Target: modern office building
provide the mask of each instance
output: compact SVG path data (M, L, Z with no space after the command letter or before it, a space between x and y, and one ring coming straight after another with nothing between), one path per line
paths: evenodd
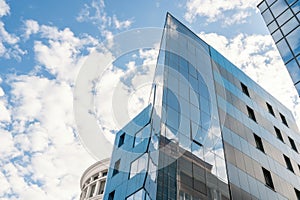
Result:
M295 86L300 96L300 0L263 0L258 6L258 7L269 30L269 31L273 38L289 73Z
M300 199L300 156L298 152L300 137L296 124L291 112L283 105L213 48L207 44L171 15L167 14L156 70L149 105L122 129L116 134L115 145L112 154L104 196L104 200L150 200L165 200L172 199L188 200L211 199L277 199Z
M97 162L92 165L87 169L86 169L81 178L80 183L80 187L81 191L80 200L102 200L106 181L107 174L108 172L108 168L110 161L109 159L105 159Z

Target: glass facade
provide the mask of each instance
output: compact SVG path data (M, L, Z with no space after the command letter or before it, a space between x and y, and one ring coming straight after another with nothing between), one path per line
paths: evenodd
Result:
M300 136L291 112L219 53L207 44L168 13L163 33L153 86L151 102L144 110L116 134L115 145L112 155L105 192L104 199L155 199L159 200L178 199L183 200L218 199L296 199L300 188L300 169L296 166L300 165L300 156L293 148L299 146ZM278 139L274 126L279 130L284 142ZM290 143L288 138L293 139L294 144ZM114 174L116 163L118 173ZM294 169L293 173L290 168Z
M258 7L269 30L274 40L284 62L290 75L297 90L299 95L300 95L300 57L300 0L263 0L258 6Z

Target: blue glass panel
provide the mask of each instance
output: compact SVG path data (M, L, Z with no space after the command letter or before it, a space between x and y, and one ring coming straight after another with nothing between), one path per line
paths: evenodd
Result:
M286 35L292 30L299 25L299 22L295 19L297 18L291 18L288 22L281 27L281 29L284 35Z
M274 19L269 9L267 9L262 15L264 19L266 24L268 24Z
M268 25L269 32L272 33L278 28L278 26L276 22L277 21L274 21Z
M281 1L276 1L270 8L270 9L272 12L274 16L275 17L279 16L284 10L288 8L288 7L285 1L279 0Z
M261 13L267 8L267 6L264 0L258 7Z
M293 14L290 9L287 9L285 12L276 19L280 26L288 20L293 16Z
M293 32L289 34L286 38L294 54L294 55L298 55L298 54L300 51L300 26L297 27L299 28L296 28Z
M297 83L300 79L300 70L298 65L296 61L297 60L292 59L294 60L292 60L288 63L286 65L288 71L293 81L293 83Z
M166 88L165 91L167 94L167 105L171 107L177 111L181 110L179 108L179 103L177 97L170 89Z
M288 46L285 40L283 38L281 41L277 43L277 46L282 58L285 63L291 59L292 59L292 55Z
M282 39L283 36L280 29L279 29L272 34L273 39L275 42L275 43L279 41L281 39Z
M178 130L179 126L179 113L173 109L169 107L167 107L167 125L172 127L177 130Z
M293 4L295 1L299 1L297 0L286 0L289 5Z
M294 4L292 5L292 9L294 12L295 13L299 12L300 10L300 1L299 0Z

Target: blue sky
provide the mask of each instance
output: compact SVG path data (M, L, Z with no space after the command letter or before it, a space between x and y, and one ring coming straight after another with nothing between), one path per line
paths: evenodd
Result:
M163 28L166 12L170 12L208 43L219 51L290 109L292 109L298 124L300 119L299 99L281 59L256 7L259 1L247 0L225 1L213 0L187 0L163 1L159 0L149 1L134 0L129 2L113 0L48 1L28 0L30 1L0 0L0 170L0 199L78 199L80 193L79 184L80 176L87 167L96 161L79 138L73 110L73 95L76 79L81 68L90 57L91 52L104 41L113 42L116 35L132 29L151 27ZM139 49L119 58L102 74L101 81L95 83L95 98L96 116L100 128L111 141L115 132L146 105L150 90L149 83L152 79L157 56L158 44L154 44L153 48ZM121 101L115 100L114 104L126 105L127 115L123 119L116 115L111 102L117 89Z

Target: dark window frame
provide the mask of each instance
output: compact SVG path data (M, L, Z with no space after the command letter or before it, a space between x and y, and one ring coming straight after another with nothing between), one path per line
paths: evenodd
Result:
M288 136L289 141L292 149L298 153L298 151L295 143L293 139Z
M248 106L247 107L248 117L254 121L257 122L255 115L254 110Z
M280 116L282 123L288 127L289 127L287 121L285 117L282 113L280 113L279 112Z
M300 191L295 188L294 189L295 193L298 200L300 200Z
M110 192L108 198L108 200L114 200L115 193L115 189L114 191Z
M268 110L268 111L271 115L275 116L275 114L272 106L267 102L266 103Z
M119 138L118 147L118 148L121 147L124 143L126 134L124 131L120 136Z
M275 190L272 178L271 173L270 171L262 167L262 169L265 181L265 185L270 188L270 189Z
M250 94L247 86L241 82L240 82L242 90L243 93L249 97L250 97Z
M284 140L281 132L280 129L278 129L275 125L274 128L277 138L284 143Z
M257 150L258 149L264 153L265 153L262 140L261 137L257 136L254 132L253 134L255 141Z
M287 169L293 172L294 173L293 167L291 162L290 158L283 154L284 159L286 164Z

